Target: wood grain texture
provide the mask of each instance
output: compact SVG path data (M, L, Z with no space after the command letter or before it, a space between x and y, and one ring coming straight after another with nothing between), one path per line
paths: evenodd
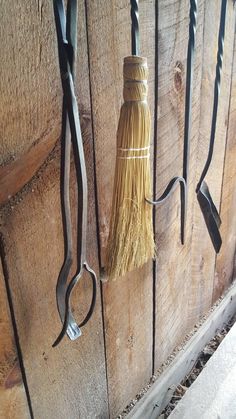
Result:
M55 142L55 138L51 137L45 139L32 147L30 150L15 160L6 165L0 166L0 205L5 203L13 196L23 188L33 177L45 161L46 158L52 150Z
M54 153L52 159L23 195L16 195L2 210L2 231L10 284L18 331L33 410L35 418L63 418L68 417L72 419L97 418L103 419L108 417L107 393L105 367L104 347L99 289L96 309L91 320L83 330L81 338L74 342L66 338L57 348L53 349L52 344L60 331L61 325L57 311L55 293L57 277L63 260L63 248L62 227L60 210L59 173L60 159L58 153ZM98 272L94 187L93 143L91 129L91 123L86 34L86 24L84 2L80 0L78 15L78 56L76 86L78 97L89 186L89 202L87 251L89 264ZM80 320L88 308L91 297L91 283L84 278L76 290L73 300L74 315ZM43 11L47 14L43 17L51 22L53 34L53 41L56 49L56 36L53 21L53 10L50 2L51 8ZM72 171L71 189L72 193L71 201L74 212L76 207L75 178L73 169ZM53 77L60 84L60 75L58 67L58 59L56 54L56 66ZM60 132L60 109L53 123ZM62 91L61 86L58 95L58 101L62 103ZM42 54L49 54L44 49ZM46 59L51 60L50 54ZM76 215L72 214L75 222ZM21 124L18 129L21 133Z
M235 270L236 256L235 252L236 246L236 177L236 138L235 134L236 130L236 43L234 39L234 59L232 75L232 80L230 100L229 116L227 134L227 139L225 155L223 181L221 199L220 214L222 219L221 232L223 241L221 250L216 259L215 277L214 281L213 302L217 299L228 286L235 276Z
M60 96L60 80L55 75L57 71L57 50L55 41L53 17L51 11L51 2L36 0L14 2L9 13L9 1L3 0L1 4L1 20L0 37L2 46L1 51L1 61L5 64L1 66L0 79L1 104L0 109L0 165L6 166L0 168L1 188L1 202L5 201L10 196L17 192L35 173L53 147L60 134L61 103ZM30 170L25 170L26 164Z
M8 303L4 277L1 263L0 265L0 334L1 338L0 343L0 417L3 419L20 419L18 418L26 419L30 418L29 410L20 368L18 360L18 356L16 347Z
M204 1L198 1L198 9L196 42L194 66L192 115L192 127L190 135L190 148L188 194L188 207L186 223L186 238L184 247L180 241L180 193L178 188L165 203L157 207L156 216L156 240L157 244L156 279L156 308L155 313L156 317L155 340L155 369L157 369L181 340L186 331L188 314L187 301L191 292L191 242L192 210L194 191L193 173L195 172L195 151L197 147L200 105L200 91L202 48ZM170 179L175 176L182 176L184 125L184 119L186 66L189 24L189 1L158 1L159 14L158 19L158 93L157 134L156 195L160 196Z
M197 155L196 176L195 186L196 185L206 160L209 144L213 103L215 72L218 43L218 33L221 1L212 1L205 2L205 16L204 27L207 28L213 26L218 29L214 31L204 30L203 57L203 65L201 87L201 106L199 135ZM213 247L199 206L195 196L192 244L192 257L191 292L189 300L189 322L196 321L211 305L212 299L215 265L215 252ZM207 175L207 182L216 207L219 208L221 194L225 149L228 119L233 52L235 17L233 2L229 1L227 5L225 37L223 63L217 121L214 151L211 166Z
M123 58L131 53L131 34L130 5L127 0L123 0L119 2L101 1L87 1L89 48L93 119L96 159L100 246L101 260L103 265L109 227L116 149L116 132L120 108L122 103L123 81L122 69L123 65ZM110 413L113 418L149 379L152 373L152 261L138 271L135 271L114 283L103 284L103 295L108 383ZM153 118L154 92L155 3L153 0L139 1L140 23L141 53L148 58L149 76L149 92L148 99ZM125 378L129 374L129 381Z

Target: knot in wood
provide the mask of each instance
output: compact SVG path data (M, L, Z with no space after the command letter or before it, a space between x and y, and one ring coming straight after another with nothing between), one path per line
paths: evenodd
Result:
M182 83L183 85L182 79L183 69L184 71L183 64L179 61L177 61L174 70L174 83L175 89L178 93L179 92L182 90Z

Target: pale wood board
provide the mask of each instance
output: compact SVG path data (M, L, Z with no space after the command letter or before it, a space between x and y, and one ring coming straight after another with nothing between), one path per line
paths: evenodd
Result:
M56 282L63 259L63 244L60 208L59 175L60 158L56 151L47 165L39 174L24 193L15 197L2 210L2 230L5 254L5 262L8 268L10 285L19 337L33 411L35 418L64 418L108 418L108 410L103 333L99 286L96 309L91 320L83 330L82 337L72 343L67 337L57 348L53 349L52 344L60 331L61 325L56 305ZM80 113L89 187L88 239L87 244L89 264L98 272L94 186L93 142L92 138L87 54L86 21L83 1L79 1L78 20L78 56L76 84ZM73 301L73 308L78 319L82 318L88 308L91 297L91 284L84 278L77 288ZM60 88L53 90L53 95L58 95L58 101L62 103L62 90L60 86L60 74L58 66L57 47L52 2L49 9L42 8L42 18L50 21L55 51L55 68L52 76ZM71 202L74 209L76 201L74 169L72 172L71 190L72 194ZM53 123L60 133L60 109L58 109ZM43 44L42 53L50 61L52 57ZM21 133L21 125L14 127ZM36 88L40 90L40 81ZM77 215L73 214L74 222Z
M174 359L173 361L150 388L144 396L140 400L126 417L128 419L157 419L162 411L168 403L168 399L167 395L170 388L172 389L180 383L193 367L200 353L206 344L214 337L216 333L224 327L234 315L236 312L236 285L234 285L225 296L218 306L214 309L207 319L187 343Z
M200 123L198 145L196 157L197 163L196 168L195 187L199 178L206 160L209 144L213 103L215 72L218 44L218 33L221 5L221 1L210 0L205 3L205 13L204 28L216 28L216 30L204 30L203 57L203 65L201 87L201 102ZM215 252L208 233L196 196L195 197L193 224L192 247L191 252L192 256L191 287L191 292L189 295L189 324L195 322L211 305L212 299L215 265ZM227 5L223 63L220 93L218 109L216 133L214 150L212 162L206 179L216 207L219 208L221 193L225 148L228 119L233 53L234 34L235 22L235 12L233 2L229 1Z
M55 76L57 69L57 50L55 40L54 24L52 18L52 3L39 0L32 0L25 2L21 1L12 3L9 11L9 1L5 0L1 2L1 20L0 37L2 46L1 51L1 61L5 64L1 66L0 85L1 96L0 119L0 164L6 166L0 168L1 187L0 202L5 201L22 187L35 173L53 147L60 134L61 103L60 96L60 79ZM26 163L30 170L25 171Z
M235 256L236 240L236 134L235 136L236 128L236 43L234 39L234 60L232 76L232 80L230 104L228 125L227 140L225 155L224 169L222 190L221 199L220 213L222 221L221 229L222 241L222 247L220 252L216 259L215 276L214 283L213 302L217 299L228 286L232 280L235 272L236 254Z
M194 195L195 151L197 147L199 125L201 68L204 8L204 1L198 1L198 7L196 41L193 73L192 127L190 134L190 146L188 192L188 201L185 243L182 247L180 240L180 193L178 188L165 203L157 207L156 216L156 234L157 250L156 273L156 298L155 357L154 366L156 370L168 356L179 342L187 331L188 306L187 302L189 294L192 293L191 284L191 255L192 221L192 210ZM159 14L158 19L158 94L157 133L156 194L160 196L170 179L175 176L182 176L185 95L187 50L189 27L189 1L168 1L158 1ZM194 318L189 328L193 326Z
M26 419L30 418L30 414L20 368L18 359L18 355L15 343L13 328L8 303L4 277L1 262L0 265L0 334L1 338L0 343L0 417L3 419L17 419L22 418Z
M123 0L118 3L107 1L87 1L90 69L92 92L92 104L95 145L98 200L99 228L101 262L103 266L109 228L116 150L116 132L120 108L122 103L123 81L122 67L124 57L131 54L131 34L130 5L128 1ZM130 274L114 283L107 283L103 285L103 296L108 385L110 414L113 418L136 393L142 384L148 381L152 371L152 263L151 261L141 269ZM148 99L153 117L154 98L155 20L155 4L153 0L139 2L141 53L148 58L149 76L149 94Z

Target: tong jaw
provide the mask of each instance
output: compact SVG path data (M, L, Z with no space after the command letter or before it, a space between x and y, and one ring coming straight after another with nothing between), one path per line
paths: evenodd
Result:
M67 271L61 271L62 275L59 275L56 294L57 294L57 299L58 309L63 326L61 332L56 340L53 345L53 347L57 346L61 341L66 334L72 341L76 339L81 336L81 329L89 320L94 310L96 299L96 283L97 281L95 272L90 268L86 261L84 263L80 271L73 277L68 286L66 286L65 281L68 276ZM92 298L89 310L86 316L83 321L79 325L75 320L71 310L70 301L71 296L74 288L77 284L83 275L84 271L88 272L90 276L92 283L93 290L92 294ZM65 277L65 273L67 274Z

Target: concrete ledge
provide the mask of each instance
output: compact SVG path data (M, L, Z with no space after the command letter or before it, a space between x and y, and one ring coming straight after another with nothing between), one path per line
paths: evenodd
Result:
M171 414L168 418L175 419L235 419L236 417L236 324L235 324L221 343L200 374L183 397Z

